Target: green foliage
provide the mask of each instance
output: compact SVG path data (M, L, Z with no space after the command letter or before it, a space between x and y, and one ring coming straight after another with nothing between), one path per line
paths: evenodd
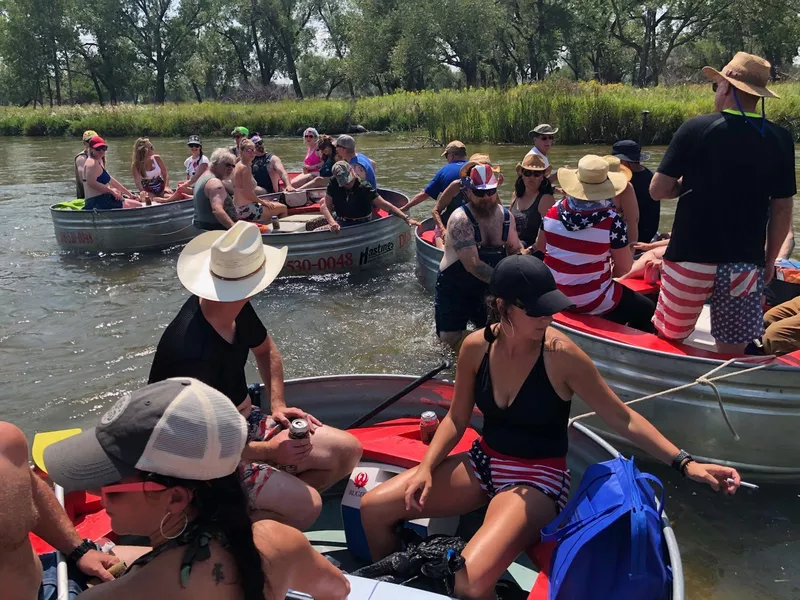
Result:
M324 133L342 133L349 123L360 124L370 130L412 131L421 130L443 143L455 139L472 142L523 143L528 141L527 132L537 123L548 122L560 127L559 142L568 144L610 142L627 137L639 139L642 109L651 111L645 143L666 144L683 120L714 109L709 86L693 85L639 89L619 84L574 83L563 80L549 80L541 84L518 86L508 91L488 89L405 92L356 100L290 100L259 104L228 104L210 102L161 106L65 107L49 111L14 108L0 109L0 135L79 135L84 129L95 129L105 136L141 135L183 137L191 133L206 135L227 135L234 123L266 135L295 135L306 126L314 126ZM800 140L800 84L776 84L775 89L784 99L767 101L767 109L770 119L790 129L795 140Z

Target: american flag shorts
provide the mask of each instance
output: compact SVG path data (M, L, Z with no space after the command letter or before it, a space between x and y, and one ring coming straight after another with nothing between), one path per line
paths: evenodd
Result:
M726 263L716 264L685 262L674 262L665 260L662 265L661 288L655 313L652 321L655 327L663 337L673 340L683 340L693 332L705 302L710 299L711 317L711 334L717 342L735 344L746 343L761 337L764 331L763 320L762 293L764 286L764 268L750 263Z
M549 497L555 503L557 512L563 510L568 498L570 486L570 473L566 465L566 457L543 459L522 459L501 454L491 449L481 438L474 441L468 455L474 473L482 489L490 499L504 490L518 486L530 486Z

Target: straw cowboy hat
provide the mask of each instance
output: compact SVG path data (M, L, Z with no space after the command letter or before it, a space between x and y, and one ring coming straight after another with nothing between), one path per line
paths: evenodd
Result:
M473 167L479 164L486 164L490 165L493 172L498 174L502 169L498 166L493 166L489 155L484 153L475 153L469 157L469 161L462 166L459 171L460 177L467 177Z
M617 173L621 173L625 175L626 179L630 182L632 178L632 173L630 169L626 166L621 164L621 160L617 157L612 155L608 155L601 157L609 164L609 172Z
M615 197L626 189L628 182L624 174L609 171L609 165L602 157L595 155L586 155L579 161L577 169L562 168L558 169L558 182L566 194L574 198L592 201L607 200Z
M779 98L779 96L766 87L771 77L771 64L763 58L743 52L738 52L728 64L720 72L709 66L703 67L702 72L707 78L718 83L724 80L745 93L762 98Z
M549 166L545 163L545 159L541 156L537 154L533 154L529 153L524 157L522 162L518 162L515 167L517 175L520 176L523 169L534 171L541 171L546 172L549 170Z
M185 288L194 294L205 299L224 302L232 302L246 299L265 289L279 274L286 260L287 248L275 248L263 244L260 231L255 224L244 221L239 221L227 231L211 231L201 234L188 243L180 255L177 264L178 277Z

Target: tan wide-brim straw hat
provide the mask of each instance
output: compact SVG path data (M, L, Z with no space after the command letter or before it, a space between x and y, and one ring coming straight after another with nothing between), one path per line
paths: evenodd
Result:
M751 95L764 98L780 98L777 94L766 87L771 77L771 64L763 58L744 52L738 52L728 64L720 72L709 66L703 67L702 72L708 79L717 82L725 80L738 89Z
M489 155L484 153L475 153L469 157L469 161L461 167L459 173L462 178L468 175L473 167L479 164L488 164L492 166L492 171L498 174L501 170L501 167L492 165L491 160Z
M262 291L275 280L286 262L287 247L276 248L263 244L260 230L255 224L239 220L232 228L226 231L212 231L201 234L188 243L180 255L177 264L178 277L185 288L201 298L223 302L232 302L247 299Z
M609 165L602 157L595 155L586 155L579 161L577 169L562 168L558 169L558 181L565 193L571 197L584 200L595 201L612 199L626 189L628 182L624 174L609 171Z
M630 182L632 178L632 171L626 166L621 164L621 160L617 157L612 155L608 155L601 157L609 164L609 171L611 172L624 174L628 182Z
M534 153L529 153L524 157L522 162L517 163L515 167L517 175L521 175L521 171L524 169L535 171L540 171L547 172L549 168L542 156Z

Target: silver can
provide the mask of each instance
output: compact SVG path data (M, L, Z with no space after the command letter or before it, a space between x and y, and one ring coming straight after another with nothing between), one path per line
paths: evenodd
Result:
M309 424L307 420L298 418L291 421L289 429L289 437L296 439L301 439L305 438L309 436L310 430Z

